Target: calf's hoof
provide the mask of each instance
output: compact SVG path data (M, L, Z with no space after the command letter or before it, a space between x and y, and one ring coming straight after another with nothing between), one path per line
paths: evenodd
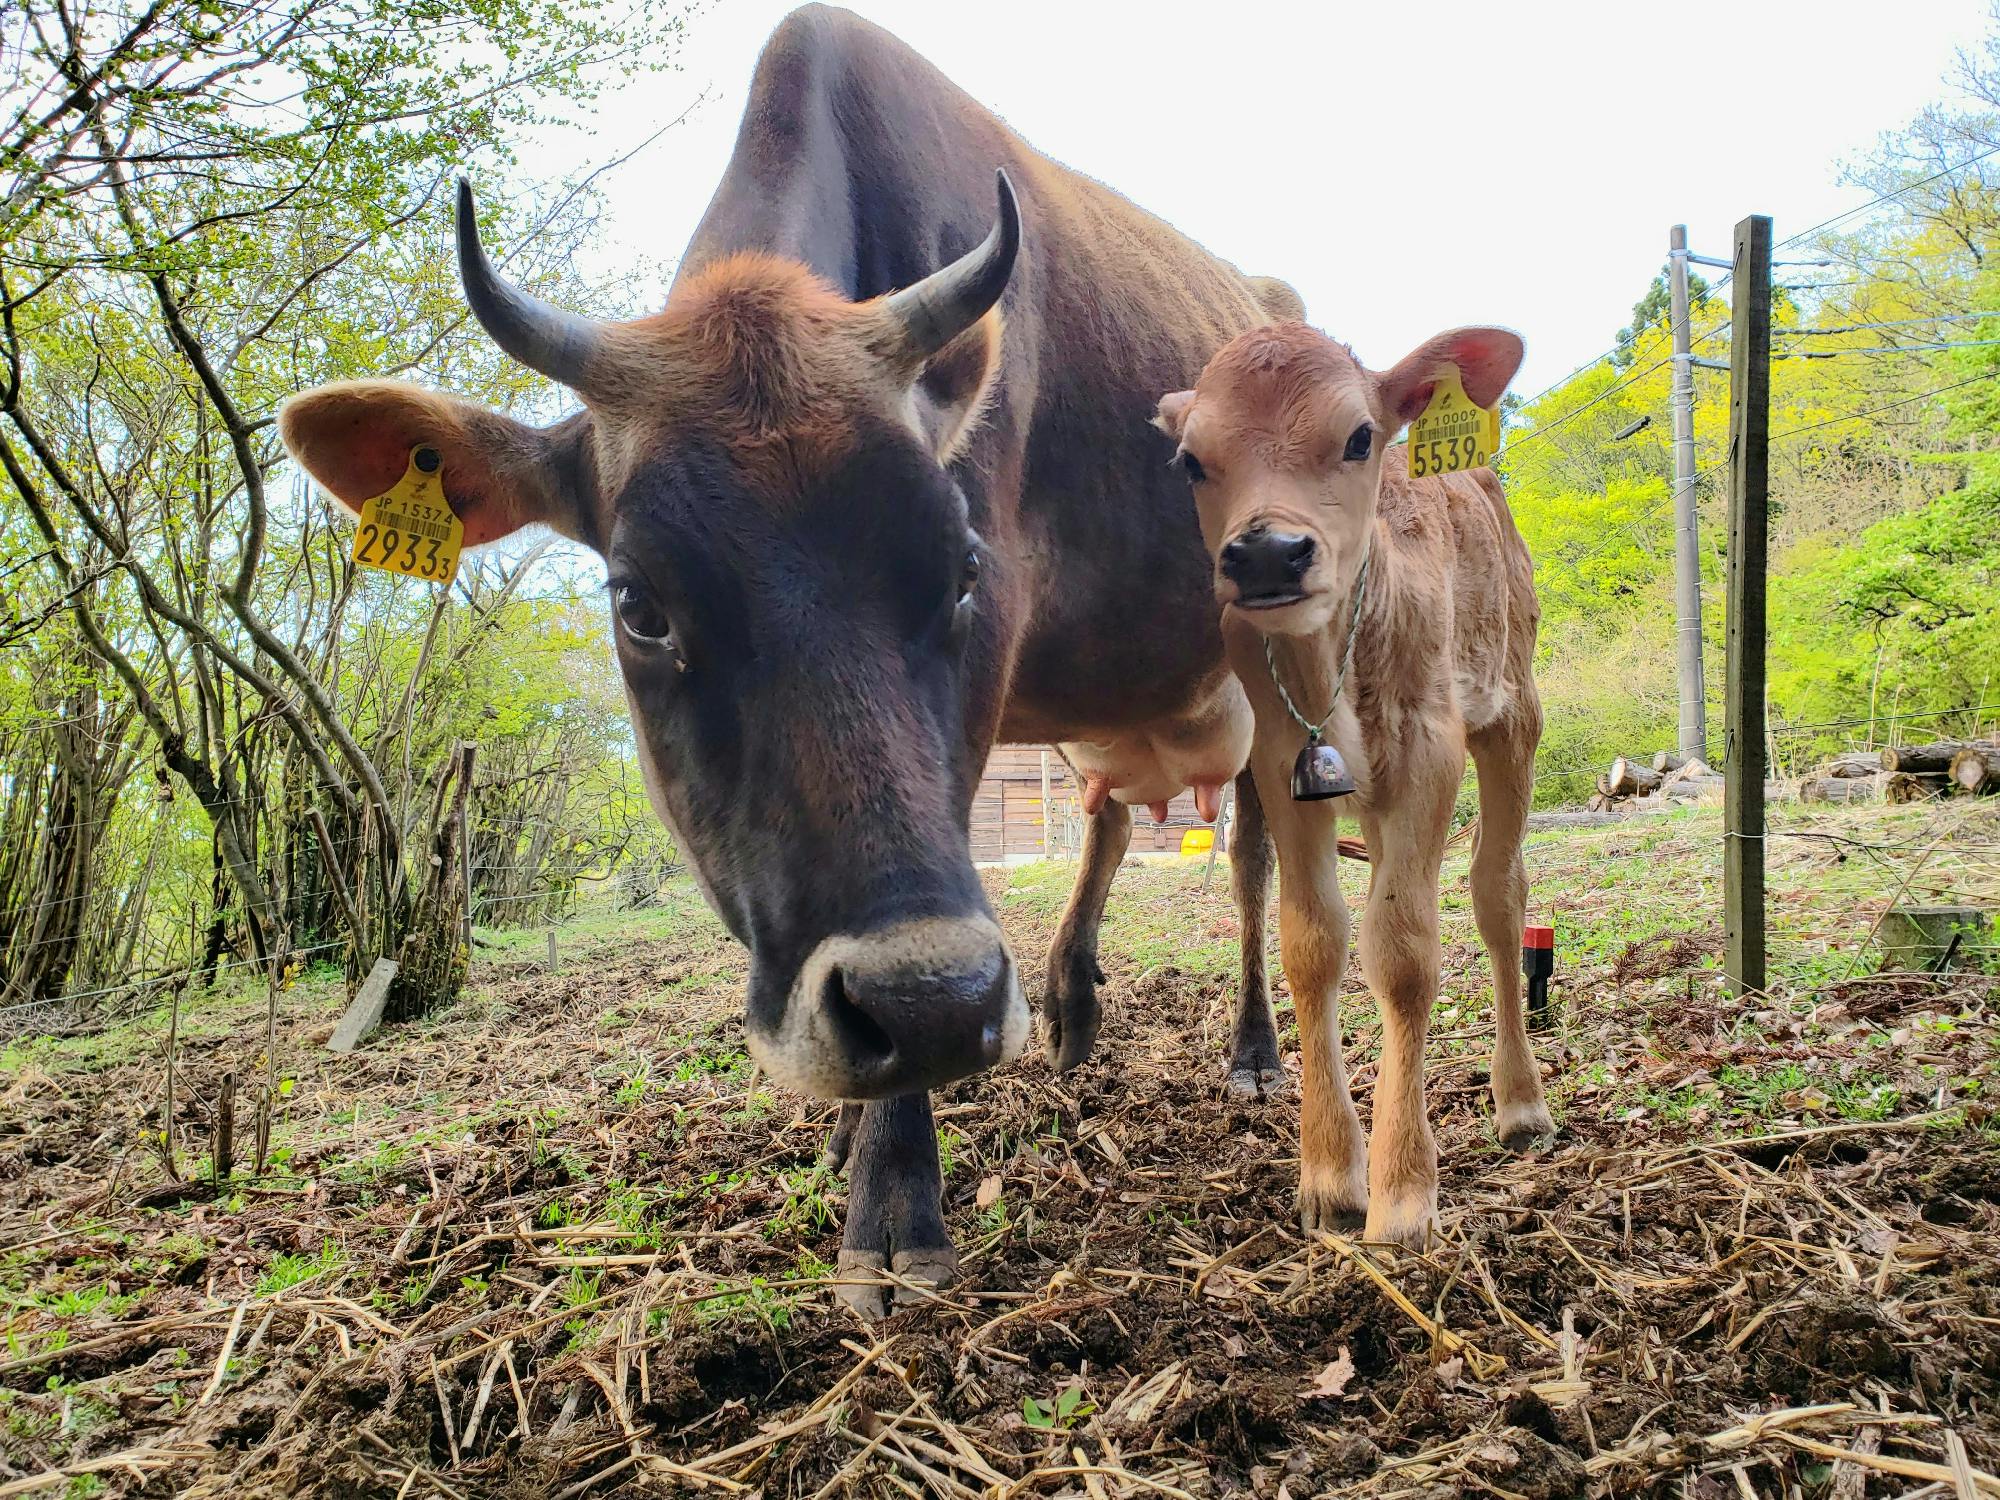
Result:
M1495 1131L1503 1146L1517 1154L1524 1154L1548 1143L1555 1135L1555 1127L1545 1102L1537 1099L1520 1103L1499 1105L1495 1118Z
M1333 1172L1319 1173L1308 1171L1302 1178L1297 1201L1300 1226L1308 1234L1323 1231L1350 1235L1363 1228L1369 1209L1365 1173L1359 1171L1345 1175Z
M1398 1199L1371 1201L1362 1236L1369 1242L1391 1244L1417 1251L1425 1249L1437 1225L1435 1191L1427 1193L1410 1193Z
M958 1267L955 1251L948 1247L900 1251L889 1258L878 1252L842 1250L838 1255L833 1290L841 1302L869 1321L879 1321L898 1308L923 1302L925 1289L934 1290L950 1285L956 1278ZM885 1274L885 1269L908 1285L900 1285Z
M1101 1012L1096 988L1106 980L1093 955L1079 954L1051 972L1055 979L1045 992L1041 1008L1045 1023L1044 1048L1048 1062L1058 1072L1070 1071L1088 1059L1094 1047L1101 1025Z

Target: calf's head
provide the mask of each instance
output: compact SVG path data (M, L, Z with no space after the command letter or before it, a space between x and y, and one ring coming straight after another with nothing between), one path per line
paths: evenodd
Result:
M581 412L545 429L409 384L376 380L317 387L286 404L279 425L290 453L349 509L391 488L417 443L439 452L445 493L475 546L537 522L595 549L607 563L616 648L649 794L724 921L752 953L745 1031L753 1054L777 1081L823 1097L873 1098L925 1089L1016 1055L1030 1027L1017 976L969 860L969 803L997 725L1012 611L1005 559L989 553L950 467L993 393L1002 336L997 306L1020 245L1019 211L1003 175L997 224L981 246L902 292L852 304L796 263L757 254L729 257L684 278L658 316L601 324L554 309L502 281L480 247L468 188L459 200L460 271L473 314L504 351L580 396Z
M1324 628L1335 615L1353 582L1375 514L1385 449L1400 429L1426 409L1440 375L1455 365L1467 395L1481 407L1497 401L1518 367L1524 350L1519 336L1498 328L1464 328L1433 337L1385 373L1370 372L1348 348L1299 322L1259 328L1239 336L1210 359L1193 390L1167 394L1159 403L1155 424L1178 444L1174 459L1193 483L1203 536L1216 566L1217 601L1269 634L1308 634Z

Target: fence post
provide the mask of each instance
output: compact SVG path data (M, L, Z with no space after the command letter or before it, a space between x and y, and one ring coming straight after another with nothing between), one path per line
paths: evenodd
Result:
M1737 224L1733 259L1730 410L1724 828L1725 976L1736 995L1762 991L1766 985L1765 879L1766 681L1766 596L1771 274L1771 219L1755 214Z
M1051 773L1049 751L1044 748L1040 753L1040 784L1041 798L1040 805L1042 832L1042 851L1045 861L1053 856L1053 834L1050 803L1051 789ZM1003 793L1003 830L1004 826L1004 797ZM1005 855L1003 831L1003 861Z
M464 899L464 912L462 924L462 940L469 958L473 942L473 866L471 852L470 826L476 814L475 789L472 784L476 754L476 742L462 742L461 790L464 797L464 810L459 822L458 854Z

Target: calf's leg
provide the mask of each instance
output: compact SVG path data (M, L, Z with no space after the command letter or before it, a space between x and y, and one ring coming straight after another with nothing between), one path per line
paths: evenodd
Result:
M1047 1059L1059 1072L1075 1068L1089 1057L1099 1030L1100 1016L1097 988L1105 979L1097 961L1100 925L1111 883L1129 845L1132 815L1125 805L1109 800L1087 822L1078 877L1046 961L1042 1012L1045 1024L1044 1042Z
M1471 748L1478 774L1480 818L1470 870L1471 897L1476 920L1494 972L1496 1045L1492 1076L1496 1134L1509 1149L1525 1152L1554 1131L1525 1023L1522 976L1517 955L1526 916L1527 882L1521 847L1531 800L1534 750L1539 733L1539 712L1508 719L1472 737Z
M1328 803L1297 803L1290 798L1289 757L1256 759L1258 784L1278 857L1281 958L1294 1000L1301 1047L1301 1088L1299 1217L1304 1229L1353 1230L1368 1211L1367 1151L1345 1068L1339 1019L1338 990L1348 957L1349 913L1338 883L1337 821Z
M1372 858L1371 882L1358 943L1362 971L1380 1007L1383 1036L1373 1100L1368 1168L1369 1202L1365 1237L1421 1248L1436 1223L1437 1149L1428 1118L1424 1073L1427 1032L1440 974L1439 873L1456 791L1463 775L1463 749L1415 737L1402 748L1403 763L1393 787L1378 786L1382 808L1363 823Z
M1240 982L1225 1089L1232 1098L1248 1099L1271 1093L1283 1080L1276 1024L1268 986L1266 948L1266 930L1273 852L1254 775L1247 769L1236 777L1235 813L1229 851L1232 890L1238 910L1240 933Z
M836 1294L866 1318L885 1317L894 1305L918 1299L911 1290L874 1283L885 1267L897 1275L943 1287L956 1277L957 1259L944 1226L936 1131L928 1094L918 1093L864 1103L854 1139L846 1220L837 1271Z

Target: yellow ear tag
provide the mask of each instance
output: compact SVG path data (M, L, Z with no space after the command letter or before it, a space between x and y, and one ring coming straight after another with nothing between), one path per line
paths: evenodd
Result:
M1411 425L1407 437L1409 472L1414 477L1443 474L1489 465L1498 446L1498 410L1475 406L1463 389L1459 370L1451 366L1437 379L1429 406Z
M454 575L463 543L463 524L450 507L443 490L441 457L435 448L421 443L413 448L404 474L390 491L364 502L355 534L353 558L357 564L447 584Z

